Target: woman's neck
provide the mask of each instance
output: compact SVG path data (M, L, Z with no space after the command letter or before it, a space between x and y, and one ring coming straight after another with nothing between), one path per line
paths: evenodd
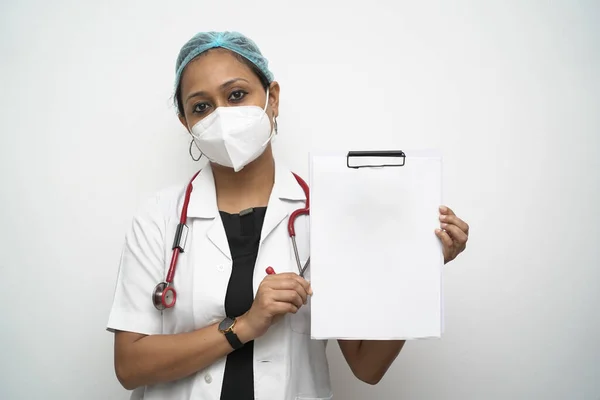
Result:
M238 213L243 210L254 207L263 207L267 205L274 184L275 170L275 164L270 145L261 156L238 172L234 172L233 169L224 167L217 165L212 166L215 183L217 199L217 205L220 211L231 213Z

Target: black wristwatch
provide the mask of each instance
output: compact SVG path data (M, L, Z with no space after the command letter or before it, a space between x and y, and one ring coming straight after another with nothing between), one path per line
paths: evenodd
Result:
M222 320L218 327L219 331L224 334L229 343L234 350L241 348L244 344L240 341L238 337L233 330L236 323L236 319L231 318L227 317Z

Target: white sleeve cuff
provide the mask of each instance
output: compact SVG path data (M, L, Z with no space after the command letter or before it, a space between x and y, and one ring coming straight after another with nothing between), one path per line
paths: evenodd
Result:
M145 314L138 312L131 312L121 309L113 309L110 314L107 326L107 330L111 332L118 331L124 331L137 333L147 335L151 335L162 334L162 316L160 311L156 310L156 314Z

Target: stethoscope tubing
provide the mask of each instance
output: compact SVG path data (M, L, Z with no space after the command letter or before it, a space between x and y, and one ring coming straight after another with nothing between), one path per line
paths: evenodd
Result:
M193 188L193 182L200 172L198 170L187 185L181 212L180 219L172 248L173 251L170 264L169 269L164 282L159 283L154 289L152 296L154 307L161 311L167 308L172 308L175 304L177 295L175 290L172 285L179 255L184 252L185 242L187 238L187 213L190 199ZM310 197L309 188L306 182L296 174L292 173L304 192L306 200L304 208L298 209L291 213L288 223L288 233L291 239L299 275L303 277L310 263L310 256L304 266L302 266L296 241L295 222L298 216L310 214Z

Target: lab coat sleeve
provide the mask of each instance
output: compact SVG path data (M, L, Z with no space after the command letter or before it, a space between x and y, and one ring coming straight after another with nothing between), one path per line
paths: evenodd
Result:
M125 243L122 251L112 307L107 328L110 331L120 330L149 335L162 333L162 314L153 305L151 295L156 285L164 280L166 218L161 206L160 196L156 196L142 205L135 216L125 239Z

